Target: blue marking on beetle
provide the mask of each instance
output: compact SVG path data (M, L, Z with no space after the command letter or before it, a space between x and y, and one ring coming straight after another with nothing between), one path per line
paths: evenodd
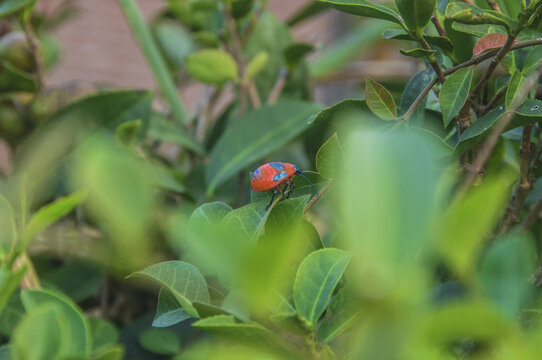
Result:
M297 171L295 172L303 172L295 165L293 165L295 170Z
M258 169L260 168L256 169L252 175L252 178L255 179L259 177L260 175L260 169Z
M273 177L274 182L275 181L279 181L288 176L287 172L282 172L277 174Z
M284 167L284 164L280 162L272 162L268 164L274 168L279 171L283 171Z

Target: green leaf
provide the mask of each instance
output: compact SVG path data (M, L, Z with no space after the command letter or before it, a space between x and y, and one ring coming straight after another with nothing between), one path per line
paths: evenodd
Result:
M428 50L420 48L416 48L414 49L406 50L400 49L400 53L405 56L407 56L415 58L423 58L432 55L436 54L436 50Z
M459 114L459 112L467 100L472 80L473 71L469 69L460 69L448 77L446 79L442 87L439 97L440 104L443 116L444 126L447 127L453 118Z
M521 5L521 1L513 0L496 0L496 2L500 10L505 14L511 17L512 18L516 19L521 11L522 11Z
M33 6L36 2L36 0L4 0L0 5L0 18L3 18L23 10L28 7Z
M1 265L0 268L0 314L8 302L11 296L14 292L19 286L25 273L26 268L21 268L14 271L10 270L6 265Z
M192 35L188 29L178 22L172 19L161 18L152 25L152 30L155 36L157 44L162 52L167 63L172 70L177 70L184 65L184 58L197 49L197 45L192 37Z
M429 68L421 71L411 78L407 84L402 94L400 107L403 114L407 112L410 107L421 93L426 86L427 86L434 76L434 71ZM415 111L412 117L414 119L421 117L424 113L427 102L427 95L418 106Z
M158 298L158 302L156 314L153 321L152 326L159 328L172 326L177 324L191 317L181 308L179 303L173 295L168 291L161 287Z
M119 336L117 328L110 322L106 320L99 318L89 318L89 323L92 335L92 353L94 353L115 344L117 341Z
M422 31L429 22L436 8L437 2L436 0L395 0L396 5L399 12L407 25L408 29L416 33Z
M12 208L10 204L6 198L0 194L0 263L6 258L15 246L16 236L16 227L14 213Z
M524 82L526 78L520 71L515 70L512 75L506 94L505 99L505 106L507 111L513 111L521 105L526 99L526 93L524 87Z
M292 27L299 23L303 22L305 20L309 19L314 16L329 8L328 4L315 0L310 2L303 6L290 17L287 21L288 26Z
M477 256L484 241L501 216L509 194L509 186L512 180L507 176L501 176L493 180L488 179L463 197L454 201L442 215L438 226L437 244L437 250L452 269L461 277L466 277L474 272Z
M445 16L455 22L470 25L499 25L503 26L508 30L512 29L517 27L517 22L505 15L496 11L488 10L483 10L473 5L466 4L461 2L451 2L447 5ZM488 33L486 29L480 36Z
M342 250L328 248L313 252L305 258L299 267L294 284L294 303L298 314L306 321L308 326L312 329L316 327L316 322L327 306L334 290L345 270L350 259L350 255Z
M540 66L542 62L542 46L534 46L529 53L523 64L522 71L521 71L523 75L527 76L533 70Z
M176 334L172 331L167 329L148 329L139 335L138 340L141 346L145 349L151 352L162 355L171 355L175 354L179 352L181 348L180 344L180 340Z
M481 262L479 272L479 279L484 290L495 302L498 307L512 320L516 319L521 308L525 303L527 296L535 290L535 285L529 282L529 277L535 270L534 255L534 251L531 245L531 239L525 236L515 235L510 235L503 239L496 239L484 255Z
M192 324L192 326L213 335L233 342L251 347L261 347L278 352L283 354L285 349L281 347L282 342L280 338L272 332L263 326L257 323L238 323L233 316L225 315L216 316L200 320Z
M255 242L261 232L269 214L269 213L265 208L265 202L258 202L249 204L234 210L226 214L222 220L222 224L227 227L228 230L231 231L241 238L250 242Z
M119 125L115 130L115 135L118 142L123 146L127 148L133 147L136 142L139 133L142 126L142 121L139 119L135 120L127 121Z
M63 359L71 357L76 358L85 356L84 352L74 352L73 347L70 340L74 339L68 320L68 316L63 308L57 306L43 305L29 311L18 325L13 334L11 341L12 346L11 353L14 359L37 360Z
M75 302L79 303L97 294L102 286L104 278L104 270L100 267L84 261L74 260L66 262L61 266L55 267L47 271L40 271L40 279L44 287L50 289L60 292L66 295Z
M351 14L361 16L376 18L390 21L402 25L403 23L399 15L390 9L382 5L366 0L318 0L322 3L331 5L335 9Z
M459 140L461 144L462 143L488 133L488 132L492 127L501 117L505 113L504 106L501 106L492 110L488 113L471 124L461 136Z
M10 360L12 357L11 353L13 352L11 350L12 346L10 345L4 345L0 346L0 360Z
M424 35L424 38L429 44L437 46L444 50L449 51L453 51L453 44L449 38L440 36ZM397 29L388 29L381 34L384 39L391 39L402 40L417 41L417 39L403 30Z
M202 318L206 318L215 316L220 315L232 315L222 308L220 307L209 304L198 302L194 302L193 305L194 307L197 311L201 319Z
M347 99L325 108L316 114L313 121L315 123L324 123L322 122L330 123L338 120L345 117L353 116L357 116L369 111L365 100L351 99Z
M350 328L359 317L359 309L357 308L357 304L353 304L352 298L352 294L348 293L349 287L348 285L339 290L330 303L328 310L328 314L319 325L316 333L318 341L327 343L343 333Z
M11 336L13 334L14 330L20 321L24 317L25 313L24 308L20 299L19 292L14 292L9 298L7 302L0 313L0 334L7 336Z
M147 136L148 138L164 142L170 142L187 148L201 155L205 153L205 151L202 146L193 140L180 125L168 120L164 115L154 113Z
M196 267L188 263L181 261L167 261L152 265L140 271L132 273L129 277L138 276L153 280L172 293L179 302L188 315L194 317L198 317L198 313L192 305L192 302L197 301L208 303L210 299L206 283L204 278Z
M87 191L79 191L61 198L51 203L44 206L34 214L28 223L25 227L21 236L21 240L24 247L28 245L31 240L40 232L63 217L70 213L79 205L84 202L87 197Z
M366 83L365 96L367 105L374 114L383 120L397 120L397 109L393 98L386 88L373 80L367 76L366 79Z
M328 178L335 178L342 171L344 164L344 155L336 133L322 145L318 151L316 157L316 165L317 169L321 176Z
M201 82L208 84L222 85L228 81L237 79L238 75L238 71L236 62L230 54L224 51L216 49L204 49L193 53L185 59L187 69L191 76Z
M213 149L206 170L205 178L208 186L207 193L212 195L217 187L232 176L252 163L280 148L296 137L308 127L310 116L320 110L321 106L315 103L290 100L281 100L273 106L265 105L241 118L227 128Z
M88 320L80 309L68 298L63 295L47 290L26 290L21 293L21 299L26 311L32 314L34 309L40 309L44 307L57 308L61 311L64 318L61 326L66 328L70 335L67 337L68 341L61 339L67 343L63 349L65 354L73 357L90 355L92 344L92 340L90 328ZM48 316L52 317L54 314L49 313ZM47 331L46 334L51 334L51 331ZM25 323L26 318L21 322Z
M33 92L37 90L37 83L35 78L31 75L19 69L7 62L1 62L0 69L0 92L13 92L20 91ZM0 7L3 5L2 3Z

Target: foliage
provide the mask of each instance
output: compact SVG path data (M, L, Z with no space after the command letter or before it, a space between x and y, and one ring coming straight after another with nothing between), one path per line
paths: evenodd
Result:
M282 23L267 8L266 0L167 1L166 9L147 24L134 0L117 1L156 79L160 92L104 89L80 97L70 89L46 90L43 75L57 59L48 34L58 23L35 7L36 1L7 0L0 3L0 21L8 25L0 34L0 136L13 161L0 180L0 359L331 359L538 359L542 329L539 291L542 281L540 246L542 198L539 163L542 154L540 85L542 40L542 0L399 0L379 3L367 0L323 0L310 2L289 20ZM353 78L345 64L373 47L376 35L389 43L409 44L396 52L421 67L416 74L395 86L370 73L358 95L324 107L313 99L312 84L342 72ZM327 48L293 39L292 27L324 11L343 14L355 23L350 32ZM273 160L294 163L303 171L292 178L296 188L270 202L271 193L250 191L250 171ZM181 102L176 89L195 83L203 90L197 111ZM167 108L158 111L152 104L159 96ZM56 11L70 13L70 1Z

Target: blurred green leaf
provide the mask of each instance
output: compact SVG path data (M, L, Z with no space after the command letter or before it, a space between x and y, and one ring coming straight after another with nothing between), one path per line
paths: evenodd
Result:
M10 360L12 356L11 353L12 352L11 350L12 346L10 345L4 345L0 346L0 360Z
M225 310L229 313L232 314L239 319L244 322L248 322L250 315L246 306L244 299L243 291L239 289L238 290L234 290L229 293L224 300L221 306L221 308Z
M254 4L255 0L232 0L231 2L231 6L232 14L235 19L241 19L249 14Z
M0 262L5 259L5 257L9 255L15 245L17 233L16 232L15 216L12 208L9 202L4 196L0 194Z
M14 271L10 270L6 265L0 265L0 314L8 302L11 296L14 292L19 286L25 273L26 268L21 268Z
M179 352L181 348L180 344L180 340L175 333L170 330L166 329L151 329L146 330L138 336L138 340L142 347L151 352L163 355L171 355L175 354Z
M343 68L348 62L355 59L360 54L367 52L373 45L381 40L381 35L383 31L389 28L389 24L377 20L364 22L357 27L353 29L343 37L335 41L329 46L318 56L311 60L309 69L312 76L316 78L320 78L328 76Z
M0 5L0 18L6 17L15 13L23 10L28 7L33 6L36 2L36 0L4 0Z
M329 8L327 4L316 0L308 2L305 6L302 7L290 17L287 21L288 26L292 27L305 20L309 19L314 16Z
M211 152L210 161L206 169L205 179L208 187L207 194L213 194L216 188L229 178L255 161L260 159L283 146L302 132L309 126L309 121L310 116L320 110L321 106L315 103L292 100L280 100L274 106L264 105L260 109L253 111L238 119L235 123L228 127Z
M260 52L252 58L248 65L247 65L244 76L245 79L251 79L255 77L266 65L268 60L268 56L266 52Z
M395 3L400 14L409 30L416 33L422 31L429 22L436 8L437 2L436 0L395 0Z
M33 92L37 90L37 83L35 78L29 74L15 67L7 62L2 62L0 66L0 92L15 92L20 91ZM0 8L1 6L5 3L0 4Z
M40 279L44 287L60 292L66 295L75 302L79 303L97 294L101 287L104 280L104 271L96 266L92 264L83 261L73 260L66 263L59 267L56 267L48 271L41 271L40 275Z
M193 140L180 125L168 120L164 115L154 113L147 136L149 139L156 140L163 142L170 142L189 149L200 155L206 153L202 146Z
M456 199L442 215L437 230L436 243L438 251L448 264L460 277L471 275L475 268L475 261L483 243L499 219L509 195L509 186L512 180L506 175L502 175L494 179L487 180L460 199Z
M237 78L238 74L237 64L231 55L224 51L216 49L204 49L193 53L185 58L186 67L191 76L201 82L208 84L222 85L230 80L234 80Z
M517 317L521 306L526 305L525 300L530 293L535 290L535 285L529 282L529 278L535 270L534 253L530 243L530 238L525 236L510 235L501 240L496 238L482 258L479 271L479 277L482 287L485 291L495 302L500 309L513 320Z
M335 9L351 14L360 16L376 18L394 22L401 25L403 22L400 16L392 10L382 5L366 0L319 0L320 2L331 5Z
M353 283L360 295L369 299L382 299L393 298L411 301L420 297L425 287L424 268L419 260L428 252L429 236L427 230L435 213L437 182L442 167L446 167L449 161L442 157L448 152L442 145L442 141L435 142L435 135L428 136L427 132L404 128L399 130L382 132L378 130L350 131L350 137L345 140L346 148L344 181L340 189L340 212L345 224L341 239L346 249L353 253L352 270L357 280Z
M3 308L0 312L0 334L7 336L13 335L12 334L17 325L24 316L25 312L24 308L20 299L19 292L14 292L8 299L7 303L5 304Z
M41 309L45 307L60 309L63 319L60 326L69 332L69 336L62 336L60 341L64 345L61 349L65 356L70 356L74 357L91 355L92 341L90 326L88 320L80 309L68 298L60 294L52 292L48 290L26 290L21 293L21 298L26 311L31 314L37 309ZM18 327L18 329L26 324L26 317ZM48 317L53 317L55 313L46 313ZM49 331L45 331L46 336L52 333ZM50 357L51 360L56 357Z
M285 60L289 68L294 68L298 64L311 52L315 49L314 45L310 43L293 43L285 48L283 52Z
M98 351L92 356L92 360L121 360L124 358L125 352L124 348L119 345L115 345L117 346L112 346L106 349L105 349Z
M439 95L439 100L443 116L444 126L447 127L453 118L459 114L459 112L467 100L472 80L473 71L470 69L461 69L446 78Z
M181 308L179 303L176 299L170 292L163 288L161 288L159 293L156 314L153 321L152 326L159 328L172 326L177 324L191 317Z
M426 57L430 55L434 55L436 52L436 50L428 50L420 48L413 48L415 49L406 50L400 49L400 53L405 56L407 56L415 58L422 58Z
M204 278L196 267L183 261L164 261L150 266L140 271L133 273L128 277L140 276L154 281L172 293L188 315L194 317L198 317L198 313L192 305L192 301L200 301L206 303L210 301L207 285Z
M90 330L92 334L92 353L95 353L99 351L109 347L117 342L119 336L117 328L113 324L106 320L99 318L89 318Z
M294 284L294 301L297 313L306 321L311 330L315 328L317 320L324 311L328 304L334 289L345 271L351 256L342 250L329 248L316 251L305 258L299 267Z
M328 178L335 178L342 170L344 166L344 155L336 133L324 143L318 151L316 157L316 165L317 169L321 176Z
M432 344L439 344L448 343L465 339L472 339L478 341L485 341L494 339L501 340L511 333L512 327L489 303L476 299L474 300L453 302L434 310L424 316L420 322L422 331Z
M192 324L192 326L215 336L240 344L252 347L284 353L284 348L281 347L282 342L277 335L258 323L238 323L233 316L222 315L212 317L200 320Z
M515 70L512 75L508 88L506 92L505 101L506 110L513 111L523 103L526 99L525 95L524 82L526 78L522 73L517 70Z
M152 28L158 44L161 49L164 56L171 69L176 70L180 68L184 63L185 58L196 49L196 45L189 31L179 23L170 19L164 18L160 18L153 26Z
M350 328L359 317L360 310L358 308L359 304L352 304L354 295L349 292L349 287L345 286L339 290L335 296L332 299L327 311L327 315L320 323L317 330L317 339L322 342L328 343L336 337L340 335Z
M74 352L74 347L70 340L74 339L68 320L68 316L65 309L57 306L42 305L28 312L13 333L11 353L14 359L37 360L46 360L68 358L70 357L77 358L78 356L85 357L85 351L78 351Z
M136 142L137 137L140 131L142 125L142 121L139 119L137 120L133 120L127 121L119 125L115 130L115 135L118 142L124 147L129 148L133 147Z
M86 200L88 193L87 191L78 191L74 193L56 200L55 201L40 208L32 217L28 223L24 228L21 237L21 242L23 247L26 247L33 238L40 232L63 217L72 212L75 208Z
M367 76L366 81L365 96L366 104L373 113L383 120L397 120L397 109L393 98L387 89L383 86Z

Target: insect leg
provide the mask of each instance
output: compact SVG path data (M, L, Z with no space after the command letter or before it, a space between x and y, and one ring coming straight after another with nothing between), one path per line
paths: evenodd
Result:
M290 198L295 187L295 182L293 181L291 181L290 186L289 193L288 191L287 198Z
M290 182L288 181L284 184L284 188L283 186L281 193L282 193L282 197L283 201L285 199L286 191L289 186Z
M265 210L268 210L270 206L271 206L278 191L279 190L275 189L273 190L273 194L271 199L269 203L266 207Z

